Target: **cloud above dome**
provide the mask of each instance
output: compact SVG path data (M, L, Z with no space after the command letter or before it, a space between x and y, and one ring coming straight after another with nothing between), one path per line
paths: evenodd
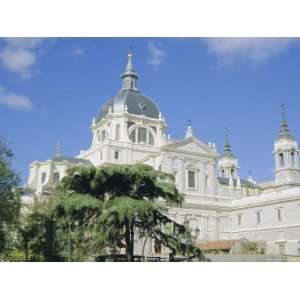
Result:
M297 39L291 38L258 38L248 37L246 38L209 38L205 39L209 50L212 54L216 55L220 63L224 65L231 65L235 63L242 62L249 62L257 65L263 63L267 61L273 57L277 56L285 52Z

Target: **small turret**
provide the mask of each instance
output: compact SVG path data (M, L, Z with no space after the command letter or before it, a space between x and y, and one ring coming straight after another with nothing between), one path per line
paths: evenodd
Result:
M193 136L193 133L191 125L191 120L189 120L188 123L188 127L186 131L185 138L189 138Z
M231 180L233 179L237 179L238 177L238 170L239 168L238 161L234 154L233 154L229 140L228 131L226 127L225 129L225 138L224 149L223 153L220 158L218 163L219 175L219 176L223 178L227 178Z
M279 134L275 141L274 145L275 167L275 183L278 185L282 185L292 183L300 183L299 157L299 153L297 141L294 138L289 129L288 124L286 117L286 113L283 105L282 104L281 121Z

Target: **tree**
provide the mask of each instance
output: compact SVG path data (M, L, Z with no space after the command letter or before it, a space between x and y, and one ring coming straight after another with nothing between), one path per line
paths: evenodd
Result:
M11 165L11 161L13 157L13 153L6 145L4 141L0 139L0 252L4 250L8 240L7 236L12 229L11 227L14 226L18 218L20 209L20 191L18 188L20 181L16 173L12 169Z
M87 194L80 194L72 192L65 192L58 188L56 192L51 196L48 202L52 206L50 209L52 217L56 225L56 252L69 261L75 260L76 261L80 261L86 258L93 250L93 244L92 237L94 234L96 227L95 225L97 220L101 213L102 202L95 198Z
M136 233L139 238L149 237L170 249L172 254L190 255L194 257L203 258L201 251L186 242L188 231L185 226L175 222L167 216L167 206L181 205L183 198L179 193L173 181L173 176L156 170L149 166L139 164L137 165L108 165L99 168L91 167L74 167L68 170L68 175L63 179L59 189L70 195L66 200L65 196L58 202L53 211L57 219L61 218L65 220L69 218L86 228L91 225L91 220L94 227L94 249L107 249L111 252L124 248L127 261L134 261L134 243ZM89 196L82 205L82 195ZM167 230L168 225L172 225L173 231Z

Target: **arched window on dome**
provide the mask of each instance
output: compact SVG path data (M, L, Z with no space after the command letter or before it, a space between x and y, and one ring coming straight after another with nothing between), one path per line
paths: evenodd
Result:
M147 142L147 132L146 128L140 127L138 129L138 143L141 143L146 144Z
M154 136L150 130L144 127L137 127L131 132L129 136L130 140L134 143L143 144L153 146L155 145L155 140Z
M121 127L120 129L120 124L117 124L116 127L115 138L116 140L120 140L120 131Z
M136 141L136 130L134 130L133 132L132 130L132 134L131 132L129 139L130 137L130 139L134 144Z

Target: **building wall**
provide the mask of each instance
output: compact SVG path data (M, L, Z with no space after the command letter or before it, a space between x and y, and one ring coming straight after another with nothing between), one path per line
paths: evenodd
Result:
M186 138L181 141L173 141L165 137L165 124L163 120L151 120L141 117L133 117L125 113L121 115L109 114L107 118L98 124L92 124L93 139L90 148L81 152L78 158L88 159L94 166L99 166L105 163L117 163L121 164L144 163L152 166L156 169L174 175L177 188L185 195L185 201L182 208L171 209L170 216L176 221L180 223L188 222L196 242L205 241L244 238L255 241L267 240L267 254L282 254L299 255L300 225L300 188L283 185L280 189L273 183L268 183L261 191L256 188L248 188L247 186L225 185L218 182L217 172L218 158L216 150L193 137ZM28 183L29 187L38 193L42 193L43 189L53 187L53 172L59 172L61 178L65 175L66 169L72 164L65 162L58 163L50 160L45 162L35 162L31 165ZM155 141L154 145L147 145L134 143L129 140L129 134L133 130L133 126L144 126L153 132ZM191 170L195 172L195 187L188 187L188 172ZM41 177L43 172L47 173L45 182L41 184ZM278 221L277 209L281 209L282 220ZM106 130L105 139L101 141L101 134L102 130ZM257 223L257 212L260 212L261 222ZM241 225L238 224L238 215L241 215ZM151 247L147 244L147 252L152 252ZM119 136L117 136L116 128L119 124ZM156 128L154 133L152 126ZM115 151L119 151L116 157ZM235 178L239 177L236 172Z

